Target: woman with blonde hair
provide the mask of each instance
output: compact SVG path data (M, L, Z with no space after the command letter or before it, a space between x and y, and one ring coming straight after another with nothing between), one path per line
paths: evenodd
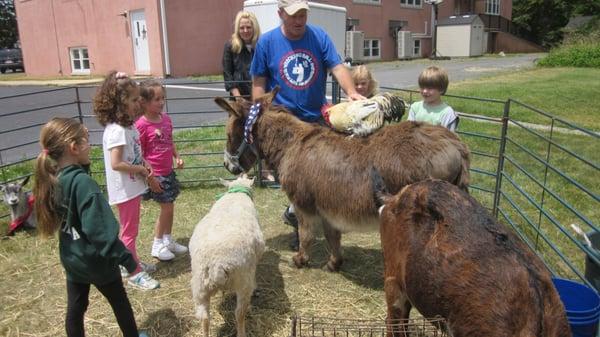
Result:
M241 11L237 13L234 23L234 31L230 39L225 43L222 62L223 66L223 75L225 84L225 88L230 94L233 99L239 99L243 97L249 98L251 91L251 78L249 70L257 41L260 34L260 28L256 17L252 12Z
M352 68L351 75L355 85L357 92L367 98L371 98L377 93L378 89L378 82L373 78L372 74L368 68L364 65L359 65Z

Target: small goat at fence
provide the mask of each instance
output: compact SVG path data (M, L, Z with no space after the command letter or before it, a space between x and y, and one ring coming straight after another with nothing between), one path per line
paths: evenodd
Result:
M25 191L24 186L29 182L29 175L26 178L19 182L12 182L4 185L0 184L0 190L2 193L4 202L10 207L11 222L8 228L7 235L12 235L18 229L22 227L27 228L34 228L36 227L34 207L33 204L34 199L33 194L29 191Z
M449 333L453 337L479 336L485 337L536 336L560 337L571 336L563 304L552 282L550 274L539 257L532 252L516 235L491 217L485 208L472 197L452 184L438 180L428 180L407 186L394 196L382 196L384 181L373 179L377 200L386 202L380 210L381 224L380 228L384 261L384 287L388 311L388 320L407 319L413 305L425 317L442 317L446 319ZM388 336L405 336L405 331L388 331Z
M250 304L252 294L256 287L255 274L257 265L265 249L265 243L259 224L256 210L251 197L251 187L255 179L249 179L245 175L232 182L221 181L229 189L212 207L195 228L189 244L192 270L191 288L196 309L196 317L201 320L204 333L204 337L209 337L209 320L210 298L219 290L236 292L237 302L235 312L237 337L245 337L245 316Z

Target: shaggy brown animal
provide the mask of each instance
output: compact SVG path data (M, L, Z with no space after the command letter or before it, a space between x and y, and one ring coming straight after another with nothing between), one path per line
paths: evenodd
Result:
M465 192L446 182L438 180L426 180L405 187L399 194L382 198L385 204L381 210L381 233L384 262L384 286L388 308L387 315L388 322L408 318L411 307L415 306L424 317L444 316L451 336L458 337L571 336L563 305L551 280L551 276L541 260L515 234L493 219L483 206ZM387 336L404 336L404 331L389 331Z
M398 191L405 185L431 177L447 180L466 190L469 182L469 152L467 146L453 133L442 127L410 122L385 127L365 138L349 138L328 128L303 122L280 106L272 106L275 91L261 98L262 112L253 129L254 144L249 145L244 141L243 132L249 106L221 98L215 100L217 104L230 114L227 124L227 142L225 154L225 166L230 172L237 174L251 169L258 155L266 160L270 166L278 171L282 188L295 206L299 224L300 247L293 259L298 268L308 263L309 250L314 239L313 228L322 224L331 255L326 267L333 271L338 270L342 262L340 243L341 232L374 230L378 228L377 210L373 199L369 168L373 165L383 176L391 191Z

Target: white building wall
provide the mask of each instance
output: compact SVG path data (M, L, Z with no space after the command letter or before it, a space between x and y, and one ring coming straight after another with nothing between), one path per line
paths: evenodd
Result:
M453 26L442 26L437 28L437 51L440 56L461 57L470 56L470 25L455 25Z
M338 53L343 59L345 54L346 30L346 8L344 7L313 2L309 2L309 7L308 24L316 25L324 29L332 39ZM278 2L274 0L248 0L244 2L244 9L255 14L259 23L262 32L264 33L274 28L278 27L281 23L280 19L277 15L278 6Z

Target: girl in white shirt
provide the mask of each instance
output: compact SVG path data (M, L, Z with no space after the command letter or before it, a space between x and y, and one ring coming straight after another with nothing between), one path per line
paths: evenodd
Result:
M152 190L157 189L157 182L143 161L139 140L139 134L133 123L141 114L139 86L124 73L114 71L109 73L96 94L94 101L94 112L100 124L105 127L103 135L103 149L109 205L117 205L121 227L120 239L131 252L138 263L138 268L129 279L128 284L143 289L154 289L160 286L159 282L153 279L148 273L156 270L156 266L140 262L137 254L136 243L139 229L142 194L147 190L147 182ZM122 276L128 276L127 271L122 269Z

